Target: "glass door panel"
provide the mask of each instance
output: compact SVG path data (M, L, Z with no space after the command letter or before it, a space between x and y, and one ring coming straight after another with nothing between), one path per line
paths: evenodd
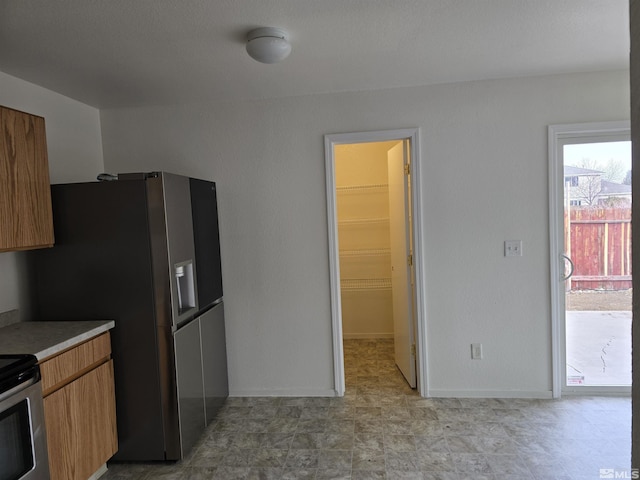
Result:
M563 150L564 192L564 252L566 261L565 282L565 329L566 387L607 387L631 385L631 309L632 305L631 262L631 141L615 141L611 142L564 144Z

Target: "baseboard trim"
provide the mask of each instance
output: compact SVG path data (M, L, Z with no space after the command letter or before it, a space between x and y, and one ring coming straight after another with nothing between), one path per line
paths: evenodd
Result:
M433 389L429 389L429 396L436 398L511 398L534 399L553 399L552 390L544 391L508 390L455 390Z
M336 392L332 389L296 389L292 388L293 389L243 390L230 390L229 396L232 397L336 397Z
M108 472L107 464L106 463L102 465L101 465L97 471L92 475L90 476L88 480L96 480L101 477Z

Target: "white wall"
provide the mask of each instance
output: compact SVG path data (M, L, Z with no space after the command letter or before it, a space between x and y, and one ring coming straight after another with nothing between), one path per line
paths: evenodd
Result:
M429 375L430 393L437 395L548 395L551 389L549 242L548 237L547 124L629 119L628 71L488 81L378 91L322 95L239 103L111 110L101 112L105 165L111 171L166 170L218 181L231 394L328 394L333 387L323 135L329 133L421 127L423 211ZM522 239L524 257L504 258L503 240ZM484 343L483 361L470 361L470 342Z
M0 105L16 109L44 117L45 121L50 177L52 183L71 182L93 180L103 169L102 147L99 114L98 110L53 92L0 72ZM0 312L20 308L23 317L29 314L29 296L25 286L25 276L24 253L0 253Z

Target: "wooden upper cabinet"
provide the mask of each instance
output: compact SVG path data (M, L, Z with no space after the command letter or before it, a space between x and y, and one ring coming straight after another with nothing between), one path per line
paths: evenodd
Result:
M0 251L23 250L53 246L54 238L49 173L44 118L0 106Z

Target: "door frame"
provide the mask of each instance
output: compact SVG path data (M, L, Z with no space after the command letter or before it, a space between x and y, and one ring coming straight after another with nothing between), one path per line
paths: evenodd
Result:
M567 144L592 143L600 141L615 141L621 139L630 140L630 121L614 121L587 123L548 125L549 190L550 276L551 304L552 390L552 398L560 398L562 394L619 394L630 393L630 387L567 387L566 382L566 363L565 304L562 279L564 270L564 262L561 256L564 252L564 180L562 147Z
M333 134L324 135L327 203L328 231L332 326L334 369L334 387L337 396L345 396L345 382L342 323L338 237L334 145L379 142L408 139L410 143L410 173L413 232L416 308L416 368L417 388L420 395L424 397L429 396L428 380L427 375L425 289L423 266L422 240L423 236L421 200L420 161L419 128Z

